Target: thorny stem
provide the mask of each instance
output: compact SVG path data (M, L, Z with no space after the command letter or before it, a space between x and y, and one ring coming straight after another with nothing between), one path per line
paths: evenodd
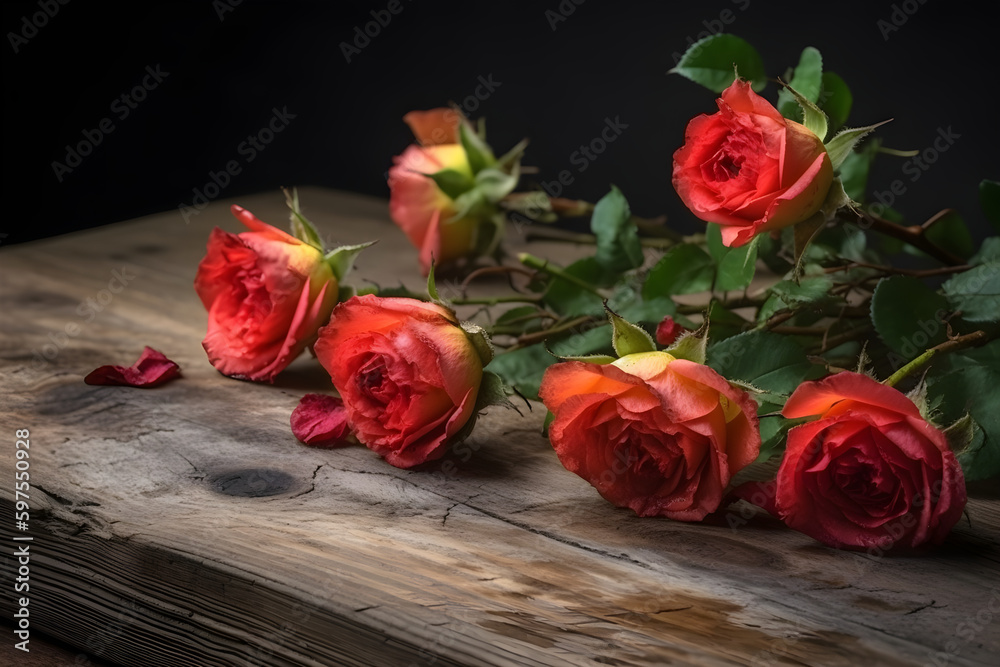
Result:
M949 251L939 247L925 236L925 231L948 214L951 209L946 209L933 216L921 225L903 226L862 210L861 214L868 223L871 229L883 234L903 241L937 259L946 265L955 266L964 265L964 260Z
M926 365L937 355L981 344L987 341L988 337L984 331L979 330L974 332L956 337L927 350L898 370L883 382L886 386L893 387L910 374Z

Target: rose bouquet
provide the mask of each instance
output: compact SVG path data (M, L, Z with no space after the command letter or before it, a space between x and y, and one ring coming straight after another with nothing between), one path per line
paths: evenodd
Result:
M279 231L238 206L232 210L247 232L213 231L194 283L209 316L204 348L218 371L244 380L271 381L303 351L310 348L331 377L330 392L305 396L290 418L293 433L305 444L330 447L359 442L396 467L422 469L472 432L479 414L490 405L512 407L511 394L538 401L549 411L544 427L556 458L614 505L646 516L693 522L715 515L740 526L762 508L790 527L834 548L910 549L943 541L966 509L966 481L1000 475L1000 237L988 238L977 248L958 213L947 209L920 224L906 224L898 212L865 201L872 162L910 153L884 147L873 133L880 118L847 129L853 99L844 79L824 69L818 50L808 47L770 100L763 63L751 45L732 35L717 34L692 45L673 71L718 95L677 137L671 181L678 197L704 225L703 232L684 237L659 220L637 217L617 186L595 203L554 197L522 180L524 141L498 159L478 126L456 110L434 109L404 116L417 141L394 159L388 175L390 216L416 249L416 261L428 280L426 293L346 286L345 277L362 245L328 250L290 193L292 234ZM511 218L527 229L526 238L569 239L587 249L578 260L563 265L524 251L513 256L503 250L504 227ZM151 385L177 376L177 367L158 354L132 368L102 369L97 380ZM980 183L984 213L1000 234L1000 183ZM512 293L468 296L482 276L506 275ZM466 274L447 301L436 290L435 267ZM544 227L565 217L589 217L589 235Z

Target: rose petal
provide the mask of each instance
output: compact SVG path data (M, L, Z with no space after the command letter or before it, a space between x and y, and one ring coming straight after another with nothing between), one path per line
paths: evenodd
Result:
M350 433L347 421L347 414L342 400L336 397L319 394L306 394L292 413L290 419L291 430L297 439L306 444L321 447L338 447L351 443L348 439Z
M685 327L679 324L670 316L666 316L657 327L656 332L656 340L658 344L665 347L674 343L680 335L686 331Z
M87 375L84 379L85 384L96 385L127 386L143 388L159 386L170 380L180 376L180 370L178 365L156 350L147 346L135 364L130 367L107 365L99 367Z

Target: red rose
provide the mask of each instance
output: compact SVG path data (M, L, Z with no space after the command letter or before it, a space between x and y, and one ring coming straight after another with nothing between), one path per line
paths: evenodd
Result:
M548 435L563 465L595 486L602 496L619 507L629 507L641 516L660 515L693 522L718 509L732 475L756 459L761 443L754 401L744 392L734 388L711 368L661 352L630 354L604 366L576 361L557 363L546 370L540 389L541 400L555 416Z
M940 543L959 519L967 501L963 473L942 432L927 422L907 396L860 373L842 372L824 379L799 385L781 413L788 419L818 415L818 420L793 428L788 435L786 452L777 476L774 509L787 525L833 547L887 549L891 546L914 547L924 543Z
M815 214L824 202L833 178L832 164L821 138L799 123L785 119L775 108L751 89L750 83L737 79L718 99L719 112L712 115L703 114L691 120L685 132L685 144L674 153L673 185L686 206L701 220L720 224L724 244L733 247L742 246L759 233L796 224Z
M250 231L234 234L215 228L210 237L206 255L199 265L194 286L208 313L208 329L203 345L213 366L225 375L256 381L271 381L314 340L319 328L326 323L338 296L338 282L320 250L259 220L248 211L233 205L232 212Z
M348 422L357 439L397 467L408 468L443 456L449 444L472 417L483 374L483 363L475 347L450 310L434 304L406 298L388 298L367 295L353 298L337 306L329 325L321 329L315 348L318 359L327 370L345 405Z

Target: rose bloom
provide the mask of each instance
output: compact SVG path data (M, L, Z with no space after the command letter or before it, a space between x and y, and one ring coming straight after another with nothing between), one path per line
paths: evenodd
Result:
M439 264L449 262L468 255L475 250L475 236L479 221L473 217L454 218L457 212L454 200L438 188L434 180L426 175L448 168L474 178L463 146L459 143L458 132L459 114L449 109L437 109L424 112L411 112L403 117L420 143L408 147L401 155L394 158L394 166L389 169L388 184L390 188L390 215L419 251L419 259L424 276L428 274L432 260Z
M320 250L258 219L247 210L234 205L231 212L250 230L235 235L215 227L208 241L207 253L199 265L194 286L208 313L208 329L203 345L213 366L225 375L241 379L270 382L314 340L320 327L327 322L338 297L338 283Z
M557 363L546 370L540 389L541 400L555 416L548 436L563 466L590 482L605 499L620 507L628 507L641 516L661 516L695 522L718 509L732 475L756 459L761 443L755 404L746 392L735 388L711 368L661 352L630 354L604 366L576 361Z
M959 519L967 501L963 473L942 432L927 422L907 396L860 373L842 372L824 379L799 385L781 413L788 419L818 415L820 419L794 428L789 432L785 455L778 473L774 504L778 515L787 525L833 547L886 550L892 546L914 547L924 543L940 543Z
M712 115L703 114L691 120L685 132L685 144L674 153L673 185L686 206L701 220L720 224L724 244L731 247L743 246L760 232L780 229L803 221L818 211L825 199L833 178L832 164L821 139L801 124L784 118L775 108L751 89L750 83L737 79L717 100L719 112Z
M352 298L336 307L330 324L321 329L315 348L318 359L328 372L345 405L348 423L358 440L397 467L408 468L443 456L449 444L472 417L483 374L483 365L478 353L451 311L438 305L407 298L388 298L366 295Z

